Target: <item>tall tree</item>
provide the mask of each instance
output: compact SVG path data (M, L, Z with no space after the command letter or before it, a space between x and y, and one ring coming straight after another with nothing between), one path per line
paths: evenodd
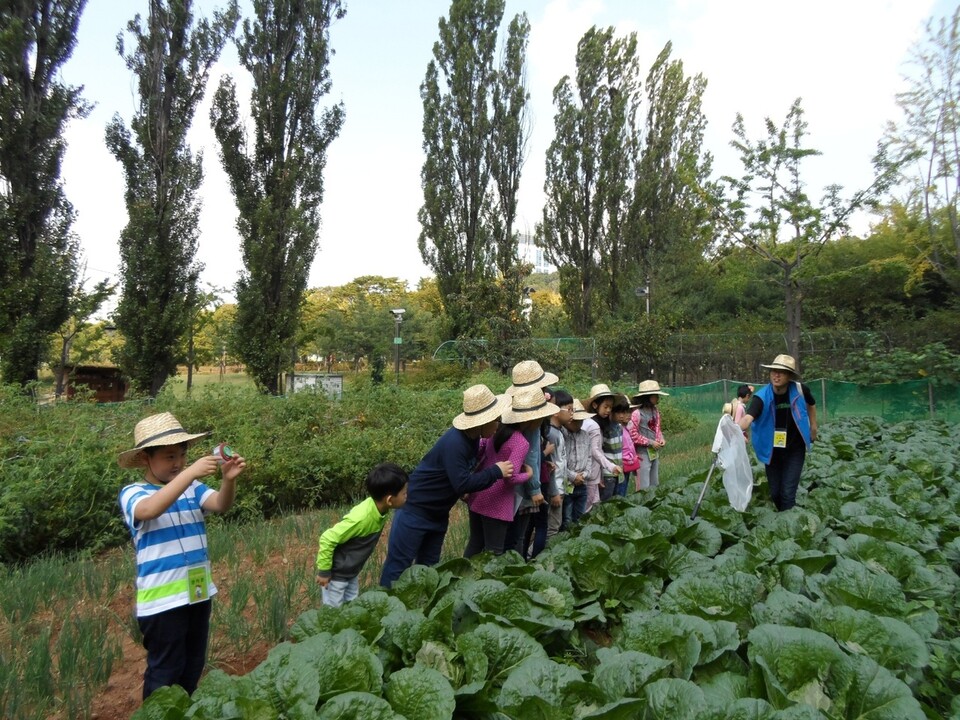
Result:
M710 209L700 189L708 183L712 159L702 146L706 122L702 109L702 98L707 82L702 75L690 76L685 74L682 61L671 58L672 46L668 41L651 67L645 83L646 121L643 129L629 221L630 231L626 234L624 255L627 262L613 268L611 284L613 299L623 302L632 296L634 287L643 285L649 293L654 283L663 288L670 287L677 278L689 275L692 263L698 262L711 238ZM626 270L617 277L618 267Z
M86 116L90 109L81 96L82 89L59 83L59 72L75 48L78 25L86 0L0 0L2 27L0 34L0 379L23 385L37 378L38 367L48 350L48 338L69 318L71 293L77 273L77 243L70 230L75 212L65 196L60 176L65 146L63 134L69 120Z
M904 116L901 123L888 123L884 141L892 159L901 163L909 190L908 204L918 206L922 211L927 231L920 246L922 264L937 274L951 287L954 295L960 290L960 141L960 12L959 6L950 17L928 22L925 37L912 49L913 72L906 75L907 89L895 96Z
M244 269L236 285L237 309L235 345L259 387L274 395L280 391L280 374L290 366L308 274L317 251L326 151L340 131L344 117L343 103L319 111L320 99L331 90L329 27L346 13L339 0L253 0L254 21L245 20L237 46L241 64L251 73L254 83L249 107L255 135L251 148L245 133L246 118L241 115L233 79L224 76L216 93L210 117L219 144L222 163L231 185L239 213L237 225L242 241Z
M213 22L203 19L195 24L191 0L151 0L145 24L139 14L126 25L135 46L127 55L122 32L117 39L117 50L138 81L138 106L129 127L116 114L106 129L106 144L123 168L127 187L125 197L129 221L119 239L123 290L114 319L125 340L119 361L135 389L155 396L182 359L179 342L190 327L200 266L195 260L198 239L199 191L202 180L202 153L192 154L185 138L207 85L210 67L217 60L238 19L237 1L231 0L224 11L215 12Z
M575 332L584 336L591 331L595 319L594 294L597 288L604 292L603 268L609 268L622 262L623 245L631 200L637 154L636 115L640 99L636 35L616 38L612 27L600 31L594 26L579 40L576 57L576 80L564 76L554 89L555 137L547 151L545 189L547 197L542 222L538 227L538 244L544 247L546 258L560 269L561 292Z
M439 20L439 36L420 91L423 104L423 146L426 156L421 174L425 202L418 213L422 228L418 243L423 261L434 270L454 336L484 332L477 320L490 316L478 309L494 296L490 290L497 289L495 306L506 311L521 304L520 288L511 269L517 267L517 240L513 227L516 215L517 195L528 135L526 112L528 96L523 73L530 26L525 14L515 16L509 26L500 67L495 67L498 32L504 14L505 0L452 0L448 17Z
M856 210L874 201L877 195L889 186L891 175L889 169L881 170L869 188L855 192L849 200L841 198L839 185L828 186L819 204L814 203L807 194L801 174L803 160L821 153L806 146L807 126L799 97L792 105L782 126L766 118L766 137L753 141L748 138L742 115L738 114L733 127L735 138L730 144L739 152L744 173L740 178L726 177L721 179L730 193L723 203L717 206L720 231L726 243L741 244L777 268L784 297L788 353L799 359L799 352L804 286L800 269L806 259L819 253L826 242L847 233L849 219Z

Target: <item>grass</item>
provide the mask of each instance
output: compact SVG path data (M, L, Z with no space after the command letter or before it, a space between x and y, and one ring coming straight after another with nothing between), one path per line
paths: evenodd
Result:
M122 643L140 643L139 631L132 613L134 568L132 550L125 548L107 552L95 558L54 556L19 567L0 567L0 718L90 718L96 696L124 660ZM207 526L214 580L219 590L211 623L208 665L236 675L247 672L264 658L267 650L285 637L290 625L303 612L322 603L313 572L318 536L341 517L347 508L338 507L261 522L241 524L213 517ZM713 458L710 450L717 419L704 417L693 428L671 436L661 458L661 492L669 492L673 480L707 470ZM454 508L442 560L460 556L468 540L467 515L462 503ZM386 533L359 577L362 590L376 586L386 553ZM142 666L127 670L142 674Z

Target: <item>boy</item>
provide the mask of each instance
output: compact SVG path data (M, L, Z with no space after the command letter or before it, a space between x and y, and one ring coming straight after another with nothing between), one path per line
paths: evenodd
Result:
M579 400L573 399L572 411L562 429L564 439L566 480L563 507L563 529L578 520L587 511L587 488L586 483L596 472L596 463L592 451L592 442L588 433L582 429L584 420L591 418L593 414L586 411Z
M172 414L162 413L140 420L134 430L135 447L120 454L118 461L122 468L145 468L144 480L123 487L119 496L120 508L135 545L137 572L136 616L147 654L147 665L144 675L143 700L160 687L177 684L190 694L195 690L205 665L212 597L218 591L211 578L204 519L207 512L225 513L234 503L237 478L246 467L244 459L236 454L223 463L214 455L208 455L187 466L186 459L188 446L210 433L188 434ZM222 478L220 491L211 489L199 480L215 473L219 465Z
M366 487L369 497L351 509L342 520L320 536L318 553L316 561L317 581L322 589L323 605L333 607L340 607L343 603L355 599L359 593L359 573L378 543L390 509L399 509L406 502L408 476L403 469L393 463L382 463L372 469L366 479Z
M553 395L553 401L560 409L550 417L550 427L548 431L549 442L554 445L554 450L549 459L552 464L551 475L553 491L548 512L547 541L557 533L563 524L563 507L565 503L566 465L566 451L562 429L563 425L571 419L573 414L573 398L568 392L562 389L556 389Z
M513 462L502 461L480 471L474 471L478 461L480 437L489 438L496 432L501 414L511 403L508 395L495 396L485 385L477 384L464 391L463 412L454 418L452 425L424 457L410 476L406 504L395 514L388 540L388 550L380 581L381 586L390 587L402 573L414 563L433 565L438 563L449 521L449 512L462 495L485 489L501 478L510 478L514 471Z

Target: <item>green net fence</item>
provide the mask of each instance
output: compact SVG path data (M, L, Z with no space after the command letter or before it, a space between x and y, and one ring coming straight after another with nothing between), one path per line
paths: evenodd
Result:
M871 385L821 379L806 381L816 399L818 419L822 421L845 416L879 416L891 421L936 418L960 423L960 385L947 385L921 380ZM737 386L748 382L758 388L763 384L755 381L722 380L700 385L668 388L672 398L695 414L721 414L723 405L735 397Z

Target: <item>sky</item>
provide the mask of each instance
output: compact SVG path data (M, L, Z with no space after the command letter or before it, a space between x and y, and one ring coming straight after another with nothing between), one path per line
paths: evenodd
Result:
M928 18L947 16L955 9L945 0L809 0L803 4L760 0L507 0L505 20L526 11L531 24L527 71L532 129L519 197L519 230L532 233L541 217L545 154L553 135L552 90L564 75L573 74L576 43L591 26L614 26L619 35L636 32L644 73L668 40L689 75L703 74L708 83L702 104L708 123L704 146L714 155L714 175L741 175L739 161L729 146L736 113L743 114L749 138L761 138L767 116L781 125L793 101L800 96L808 125L808 144L823 154L807 161L803 175L814 198L829 184L841 184L849 195L872 181L871 159L887 122L899 118L894 96L902 87L911 47L921 38ZM323 105L343 101L347 115L343 129L329 149L318 252L311 267L309 287L340 285L366 274L400 278L415 288L419 279L433 274L422 263L417 245L420 229L416 214L421 205L422 107L419 91L437 34L437 21L449 11L449 0L346 0L347 15L331 27L333 89ZM104 145L105 127L116 112L128 122L135 109L136 83L116 50L116 37L136 12L146 14L146 0L89 0L80 24L77 48L62 72L65 82L84 86L83 97L96 105L88 117L69 124L63 176L67 195L78 213L75 225L90 282L109 277L119 281L118 238L127 220L123 202L124 184L120 166ZM250 82L230 44L212 71L205 100L196 114L189 139L192 150L203 152L205 174L197 260L204 264L203 284L231 289L242 269L233 201L209 123L210 99L224 73L234 77L241 102L249 97ZM195 15L209 17L223 2L195 0Z

